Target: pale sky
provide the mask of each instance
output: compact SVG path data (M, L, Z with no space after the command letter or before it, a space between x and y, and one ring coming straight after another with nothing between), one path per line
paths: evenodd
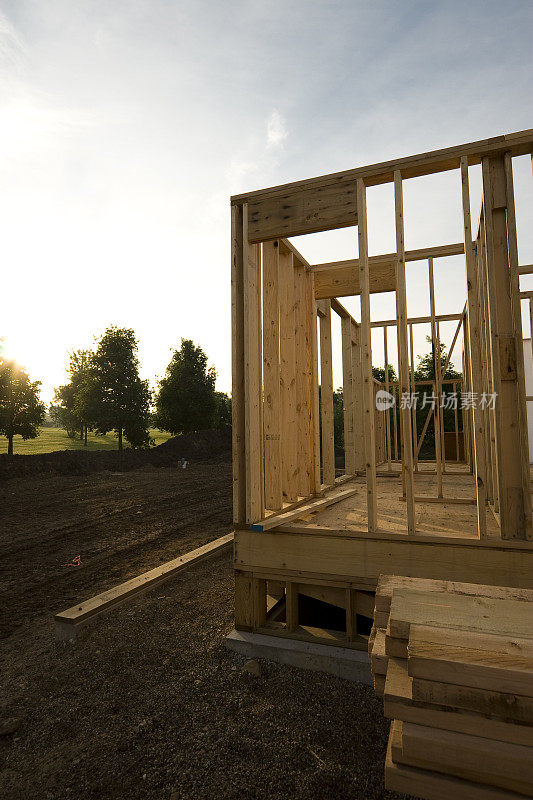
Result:
M2 266L0 336L7 337L6 351L43 382L43 399L50 401L54 387L64 382L68 350L88 346L110 323L134 328L139 339L143 377L162 375L173 347L185 336L200 344L218 371L218 389L231 389L229 196L237 193L533 127L531 76L532 66L533 3L529 0L454 2L295 0L202 1L142 0L0 0L0 262ZM454 172L404 183L407 249L461 241L459 176ZM514 159L521 263L533 263L533 184L529 157ZM370 253L395 250L392 186L368 190ZM310 263L356 256L356 228L293 239ZM437 311L445 314L463 309L464 263L459 258L436 262ZM427 314L426 268L420 263L409 268L409 315ZM372 299L376 319L395 315L391 294ZM478 168L472 168L472 215L477 223L480 178ZM415 341L418 352L426 351L422 330ZM382 359L381 342L376 342L375 364ZM336 359L336 384L340 383L340 364ZM357 300L345 302L356 314Z

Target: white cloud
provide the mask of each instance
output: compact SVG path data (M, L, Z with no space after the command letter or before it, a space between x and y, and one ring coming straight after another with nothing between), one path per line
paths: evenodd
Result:
M438 5L306 0L221 4L213 0L123 0L89 3L85 0L4 0L0 17L0 194L2 295L17 299L27 285L23 303L3 303L0 336L7 336L9 349L42 382L46 400L63 381L67 349L88 346L111 322L134 328L141 342L141 360L146 377L164 373L170 348L184 335L200 343L218 370L220 390L230 389L229 195L529 127L527 98L532 67L528 35L533 7L520 0L508 0L504 20L498 4L472 0L467 9L457 0ZM405 182L406 238L414 247L453 241L459 233L446 227L450 203L459 203L460 187L452 178L440 178L436 190ZM369 190L369 229L372 252L390 252L395 246L393 194L390 185ZM346 230L297 238L297 245L312 263L356 255L356 232ZM533 235L530 230L533 185L528 158L514 174L522 192L517 206L521 262L533 261ZM374 296L376 317L392 317L388 296ZM409 297L410 314L425 314L426 293ZM447 304L451 289L441 287L438 303ZM501 54L494 74L493 52Z
M277 110L273 110L268 118L267 127L267 143L269 147L278 147L287 138L288 134L285 121L281 115Z
M21 55L26 54L27 50L26 46L22 38L15 29L4 14L0 11L0 62L4 69L18 65Z

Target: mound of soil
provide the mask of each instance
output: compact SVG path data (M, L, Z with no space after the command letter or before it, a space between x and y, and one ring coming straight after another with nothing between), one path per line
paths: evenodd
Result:
M147 450L99 451L65 450L33 455L0 455L0 482L19 477L25 477L42 474L75 475L87 475L104 470L124 472L150 465L165 467L176 465L183 457L191 462L217 459L228 460L231 454L231 428L220 431L210 430L190 433L175 437L156 447Z
M176 459L185 458L189 460L203 460L231 452L231 427L218 431L209 430L186 434L171 438L149 452L159 458L171 458Z

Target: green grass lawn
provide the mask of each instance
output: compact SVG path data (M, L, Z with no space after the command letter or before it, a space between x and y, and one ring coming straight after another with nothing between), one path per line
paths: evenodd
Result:
M36 454L68 449L73 450L85 449L83 441L69 438L65 430L59 428L43 427L36 439L24 441L20 436L14 436L14 454ZM89 432L88 437L87 450L118 450L118 440L113 433L102 436L97 436ZM156 445L160 444L170 438L171 434L154 429L150 429L150 435ZM0 436L0 454L7 453L8 443L6 437ZM127 447L127 441L124 446Z

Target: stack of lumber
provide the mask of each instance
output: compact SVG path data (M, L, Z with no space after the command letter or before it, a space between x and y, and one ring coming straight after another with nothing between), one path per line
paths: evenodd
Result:
M533 796L533 591L509 588L381 575L376 592L374 626L368 643L376 693L384 698L384 714L392 720L385 771L387 789L433 800L517 800Z

